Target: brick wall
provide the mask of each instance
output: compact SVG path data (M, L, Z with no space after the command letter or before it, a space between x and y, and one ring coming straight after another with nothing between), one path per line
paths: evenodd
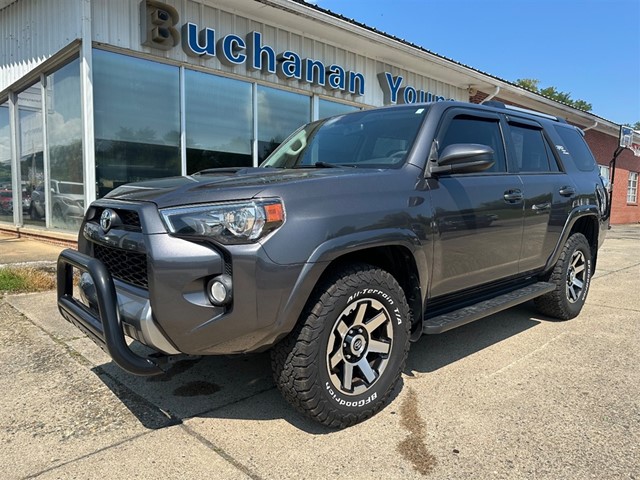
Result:
M625 150L617 159L613 200L611 222L613 224L617 224L640 223L640 207L638 203L634 204L627 204L627 195L629 172L640 172L640 157L635 157L630 150ZM585 139L595 156L597 161L601 165L609 166L608 165L618 144L618 138L595 130L588 130L585 135Z
M627 204L627 195L629 172L640 172L640 157L635 157L630 150L625 150L617 159L611 222L613 224L640 223L640 204ZM612 136L592 129L585 132L585 138L599 165L608 166L618 143L618 136ZM479 92L468 100L477 104L489 96L483 92ZM523 108L527 107L496 97L495 100ZM640 200L640 189L638 195Z

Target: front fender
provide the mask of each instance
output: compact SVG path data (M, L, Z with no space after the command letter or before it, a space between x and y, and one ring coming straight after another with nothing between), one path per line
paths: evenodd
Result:
M293 329L315 288L324 273L330 265L346 255L373 248L395 246L402 246L411 252L417 267L422 294L427 291L427 259L419 239L413 231L402 229L381 229L370 231L353 233L328 240L317 247L303 267L288 298L283 304L279 317L281 324L281 330L288 332Z

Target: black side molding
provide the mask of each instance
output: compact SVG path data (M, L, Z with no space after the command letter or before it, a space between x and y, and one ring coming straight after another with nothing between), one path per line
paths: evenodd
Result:
M125 339L118 312L116 291L113 280L105 266L101 261L70 249L66 249L60 253L57 264L57 289L58 307L62 316L81 330L108 354L119 367L133 374L143 376L157 375L164 373L157 363L148 358L139 356L130 349ZM73 267L90 274L95 284L98 303L98 314L76 300L73 296Z

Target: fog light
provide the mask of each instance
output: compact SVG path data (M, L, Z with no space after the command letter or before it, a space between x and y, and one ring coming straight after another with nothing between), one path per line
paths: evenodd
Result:
M226 275L220 275L210 280L207 285L207 292L210 302L217 306L222 306L228 304L232 298L232 281L230 276Z

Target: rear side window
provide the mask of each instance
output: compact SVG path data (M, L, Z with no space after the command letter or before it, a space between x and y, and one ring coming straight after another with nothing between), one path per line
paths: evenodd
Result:
M468 143L486 145L492 148L495 153L495 164L486 172L506 172L506 165L503 142L500 127L498 120L488 119L463 115L455 117L449 125L439 147L441 153L445 147L454 144L463 144Z
M555 159L540 129L517 125L510 125L510 132L516 156L516 161L519 172L527 173L546 172L558 172L559 170Z
M593 171L596 167L596 161L581 134L576 129L570 128L556 127L556 131L560 136L565 146L578 169L582 171Z

